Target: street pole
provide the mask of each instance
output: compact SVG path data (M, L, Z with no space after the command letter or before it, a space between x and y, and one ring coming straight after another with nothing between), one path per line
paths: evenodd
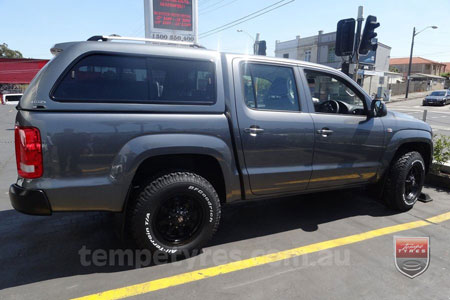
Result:
M256 37L254 43L254 55L257 55L259 51L259 42L260 34L258 33L256 33Z
M144 0L144 18L145 34L145 38L152 38L151 29L152 20L151 7L150 0Z
M355 60L353 61L355 65L354 74L353 73L353 78L356 83L358 74L357 76L357 74L359 69L359 48L361 36L362 24L364 19L363 16L363 6L359 6L358 8L357 27L355 41L355 52L354 56Z
M258 54L259 47L259 43L260 33L256 33L256 37L254 39L251 34L246 31L242 29L237 29L237 32L242 33L244 33L250 38L254 41L253 48L253 54L256 55Z
M409 62L407 80L407 84L406 88L405 99L407 99L408 98L410 81L411 70L413 53L414 41L414 40L416 33L416 29L414 26L413 31L411 46Z

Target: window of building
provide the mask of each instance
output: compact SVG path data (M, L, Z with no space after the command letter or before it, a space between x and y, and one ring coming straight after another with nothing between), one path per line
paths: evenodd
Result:
M289 58L289 53L285 53L284 55L283 53L283 58Z
M305 73L310 91L311 96L316 112L321 113L333 113L346 114L361 115L365 114L365 107L363 97L349 82L335 75L323 72L319 72L310 70L305 70Z
M299 111L299 103L296 84L293 69L289 67L285 67L259 64L244 64L242 72L242 84L244 100L247 106L254 109L263 110L290 111Z
M211 104L215 102L215 86L214 63L207 61L195 61L178 59L137 57L114 55L95 54L83 58L72 67L64 76L53 93L53 99L60 101L104 102L163 103L202 104Z
M311 50L306 50L304 54L305 58L304 59L305 61L310 62L311 60Z
M328 49L328 57L327 62L331 63L336 61L335 48L334 46L329 46Z

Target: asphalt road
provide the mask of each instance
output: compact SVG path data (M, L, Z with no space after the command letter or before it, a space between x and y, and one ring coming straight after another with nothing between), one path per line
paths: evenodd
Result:
M177 262L157 264L136 268L135 259L121 262L109 259L120 250L134 251L114 233L114 217L106 213L59 213L49 217L27 216L14 211L9 202L7 191L9 184L15 181L16 175L13 148L13 125L15 112L13 107L0 106L0 299L69 299L148 282L145 286L131 287L111 294L125 296L135 294L138 299L359 299L450 299L450 221L434 222L425 219L450 212L450 192L427 187L425 191L435 200L429 203L419 203L408 213L399 213L389 210L360 190L344 191L281 199L237 203L223 207L223 218L217 235L201 253L191 258ZM393 235L430 237L431 262L427 271L413 280L399 273L394 264ZM244 264L241 260L263 255L273 253L272 260L259 265ZM302 246L312 253L298 251L296 257L275 261L282 254ZM389 104L389 109L421 109L409 104ZM403 226L418 221L425 224L410 230ZM394 233L385 228L398 224L402 229ZM431 109L440 117L447 107ZM348 236L351 243L343 243L335 239ZM241 269L233 271L229 262L236 262ZM329 245L329 249L320 251L320 245ZM179 275L197 270L203 270L191 275ZM110 294L97 295L102 300ZM92 252L84 257L83 249ZM445 122L443 117L435 120ZM436 116L433 111L428 117Z
M422 106L422 101L424 97L420 97L412 100L402 101L395 102L387 104L388 110L393 110L411 115L421 120L423 119L423 114L424 110L427 110L426 122L430 124L433 130L433 133L443 135L450 136L450 105L444 106Z

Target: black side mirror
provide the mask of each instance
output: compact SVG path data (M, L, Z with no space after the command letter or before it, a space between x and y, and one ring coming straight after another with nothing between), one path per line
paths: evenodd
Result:
M381 100L376 99L371 102L371 111L373 112L373 116L376 117L382 117L387 115L387 108L385 102Z

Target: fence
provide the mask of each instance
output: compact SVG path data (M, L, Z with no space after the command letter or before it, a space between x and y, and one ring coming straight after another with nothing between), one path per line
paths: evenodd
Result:
M436 90L443 89L445 85L441 82L435 82L430 86L428 85L429 81L412 81L410 82L409 91L410 93L419 92L423 92L429 90ZM405 94L406 90L406 86L407 84L406 82L402 82L402 83L391 84L389 88L390 88L392 92L392 96L403 94Z

